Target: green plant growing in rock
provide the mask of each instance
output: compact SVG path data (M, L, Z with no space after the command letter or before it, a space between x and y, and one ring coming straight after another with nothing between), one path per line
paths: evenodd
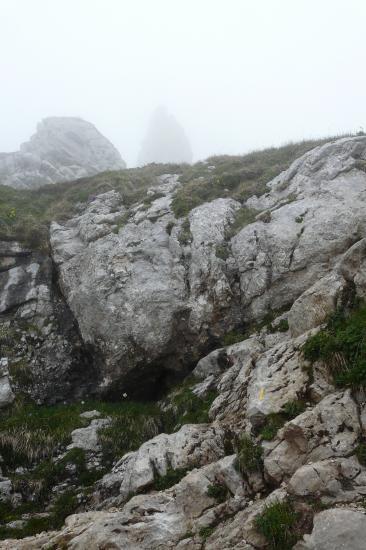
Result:
M336 385L343 387L348 387L361 388L366 386L366 306L363 304L358 306L349 313L340 310L335 312L328 320L326 327L313 336L309 338L303 347L303 351L304 357L312 363L318 360L324 361L333 376Z
M230 255L229 250L227 243L223 243L225 244L220 244L216 245L215 251L215 255L219 258L225 261L229 258Z
M255 218L258 213L259 212L255 210L247 207L243 207L235 212L235 213L233 222L227 230L226 233L226 237L228 240L235 236L242 229L246 226L254 222Z
M178 237L179 243L183 246L185 246L191 243L192 239L192 234L190 228L190 222L188 217L186 218L185 218L181 226L181 228Z
M198 396L192 392L192 388L196 382L191 378L187 378L184 382L178 385L168 396L167 403L164 407L163 420L164 431L170 433L179 429L182 425L189 424L209 423L209 410L214 400L217 396L217 392L213 390L208 391L204 396Z
M215 499L217 502L222 503L226 501L228 497L229 493L228 489L227 488L224 484L216 482L214 482L208 486L207 493L208 496Z
M296 529L296 525L299 519L299 515L294 509L290 501L275 502L266 506L262 512L255 520L255 525L258 532L264 536L268 543L271 550L289 550L293 548L294 544L299 540L300 536Z
M303 400L300 399L296 401L291 401L287 403L283 406L282 411L278 413L272 413L266 416L265 421L259 432L259 434L262 440L272 440L276 435L279 429L283 427L286 422L296 417L300 414L305 411L305 404Z
M366 466L366 442L364 441L362 441L357 447L355 451L355 453L361 465Z
M224 335L222 339L222 345L225 346L229 346L238 343L242 341L247 337L246 333L236 330L232 330Z
M187 474L189 470L185 468L176 468L178 469L169 468L165 475L161 476L157 474L154 479L153 488L159 491L166 490L180 482Z
M110 425L99 430L99 441L101 446L103 463L105 465L112 465L115 460L120 458L125 454L130 451L136 450L143 442L157 435L160 431L160 421L158 416L153 416L146 414L140 414L136 415L124 414L124 415L114 417Z
M206 526L208 527L202 527L199 531L199 536L204 540L205 540L211 536L214 533L215 529L215 528L211 526Z
M244 433L238 440L236 444L236 451L237 467L240 472L244 475L255 472L260 472L262 469L262 447L258 444L248 435Z

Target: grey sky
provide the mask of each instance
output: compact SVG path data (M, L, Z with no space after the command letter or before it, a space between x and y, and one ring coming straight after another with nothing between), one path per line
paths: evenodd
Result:
M93 123L116 145L129 166L134 164L152 111L159 105L165 105L184 127L191 143L195 159L218 153L241 153L255 148L280 144L289 140L356 130L361 126L366 127L366 43L365 38L366 0L0 0L0 122L0 151L13 151L34 132L37 121L46 116L57 115L79 116Z

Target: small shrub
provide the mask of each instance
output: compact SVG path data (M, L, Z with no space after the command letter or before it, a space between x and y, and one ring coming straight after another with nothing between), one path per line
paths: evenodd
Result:
M206 526L208 527L204 527L199 530L199 536L203 539L205 540L211 536L215 530L214 527Z
M164 476L157 475L154 480L154 488L159 491L166 490L180 482L183 478L187 475L188 469L181 469L183 468L174 469L170 468Z
M207 493L208 496L217 500L217 502L221 503L225 501L227 499L228 495L228 490L226 486L220 483L216 482L208 486Z
M300 537L295 528L299 517L298 513L296 513L292 505L288 500L284 502L275 502L265 507L261 514L255 520L256 529L265 537L268 542L269 546L272 550L291 550Z
M236 446L237 448L236 454L237 458L237 466L239 470L242 474L245 474L262 470L262 447L254 442L251 437L245 434L239 438Z

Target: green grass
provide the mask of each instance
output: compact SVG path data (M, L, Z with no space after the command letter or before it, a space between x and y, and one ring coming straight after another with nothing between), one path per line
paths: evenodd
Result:
M244 433L239 439L236 445L237 468L244 476L248 473L256 472L260 472L262 469L262 447L255 442L251 437Z
M271 550L291 550L301 536L296 530L296 524L299 519L299 514L294 509L292 505L288 500L284 502L275 502L265 507L263 511L255 520L255 525L258 532L264 536L268 543Z
M235 236L242 229L246 226L254 222L255 218L258 213L258 211L247 207L243 207L238 210L235 213L233 222L227 230L226 233L226 237L228 240Z
M186 424L197 424L209 422L209 411L212 404L217 395L217 391L209 391L205 396L201 397L196 396L192 391L192 387L195 385L196 381L189 377L182 383L172 390L168 396L167 401L168 405L163 415L163 426L165 432L170 433L177 430L182 426Z
M303 400L298 400L296 401L292 401L285 404L281 412L277 413L272 413L266 416L264 423L259 432L259 434L262 440L272 440L276 435L279 429L283 427L286 422L296 417L300 414L305 411L305 404Z
M63 404L51 406L39 406L18 399L14 406L0 413L0 452L8 469L20 466L29 466L42 460L50 458L71 441L71 433L74 429L88 425L88 420L80 418L80 413L95 409L101 412L103 416L112 416L112 426L101 432L104 438L102 444L108 442L112 449L123 453L136 448L143 442L144 437L148 438L152 432L156 433L156 424L159 414L159 410L155 405L126 401L115 403L92 401L87 401L83 403ZM151 432L146 426L151 421Z
M337 386L344 387L362 388L366 386L366 306L363 304L358 306L348 314L343 311L338 311L330 317L325 328L313 336L309 338L303 347L303 351L304 357L312 363L318 360L324 361L332 374L335 382Z
M48 228L51 221L64 221L73 216L77 211L77 204L86 202L93 196L113 189L121 193L124 205L128 207L140 201L152 202L158 195L147 197L147 190L154 182L154 178L168 171L172 173L180 172L182 168L176 165L151 165L147 167L116 171L110 171L91 177L84 178L71 182L44 186L37 190L16 190L6 186L0 185L0 240L17 240L34 249L48 250Z
M186 216L192 209L204 203L220 197L231 197L242 202L254 195L260 196L267 191L266 184L281 172L289 167L292 162L311 149L334 139L334 136L317 140L308 140L296 143L290 143L277 148L270 148L252 152L242 156L230 156L226 155L213 157L204 162L200 162L193 165L184 167L180 180L184 185L176 191L172 205L176 218ZM337 139L345 136L336 136Z

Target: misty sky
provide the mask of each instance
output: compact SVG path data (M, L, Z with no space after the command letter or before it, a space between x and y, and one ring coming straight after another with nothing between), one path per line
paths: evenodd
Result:
M190 140L195 160L219 153L239 153L292 140L358 130L362 125L366 130L366 42L365 38L366 0L0 0L0 151L15 150L34 133L37 121L46 116L79 116L91 122L116 145L129 166L134 165L151 114L157 106L164 105L183 126Z

